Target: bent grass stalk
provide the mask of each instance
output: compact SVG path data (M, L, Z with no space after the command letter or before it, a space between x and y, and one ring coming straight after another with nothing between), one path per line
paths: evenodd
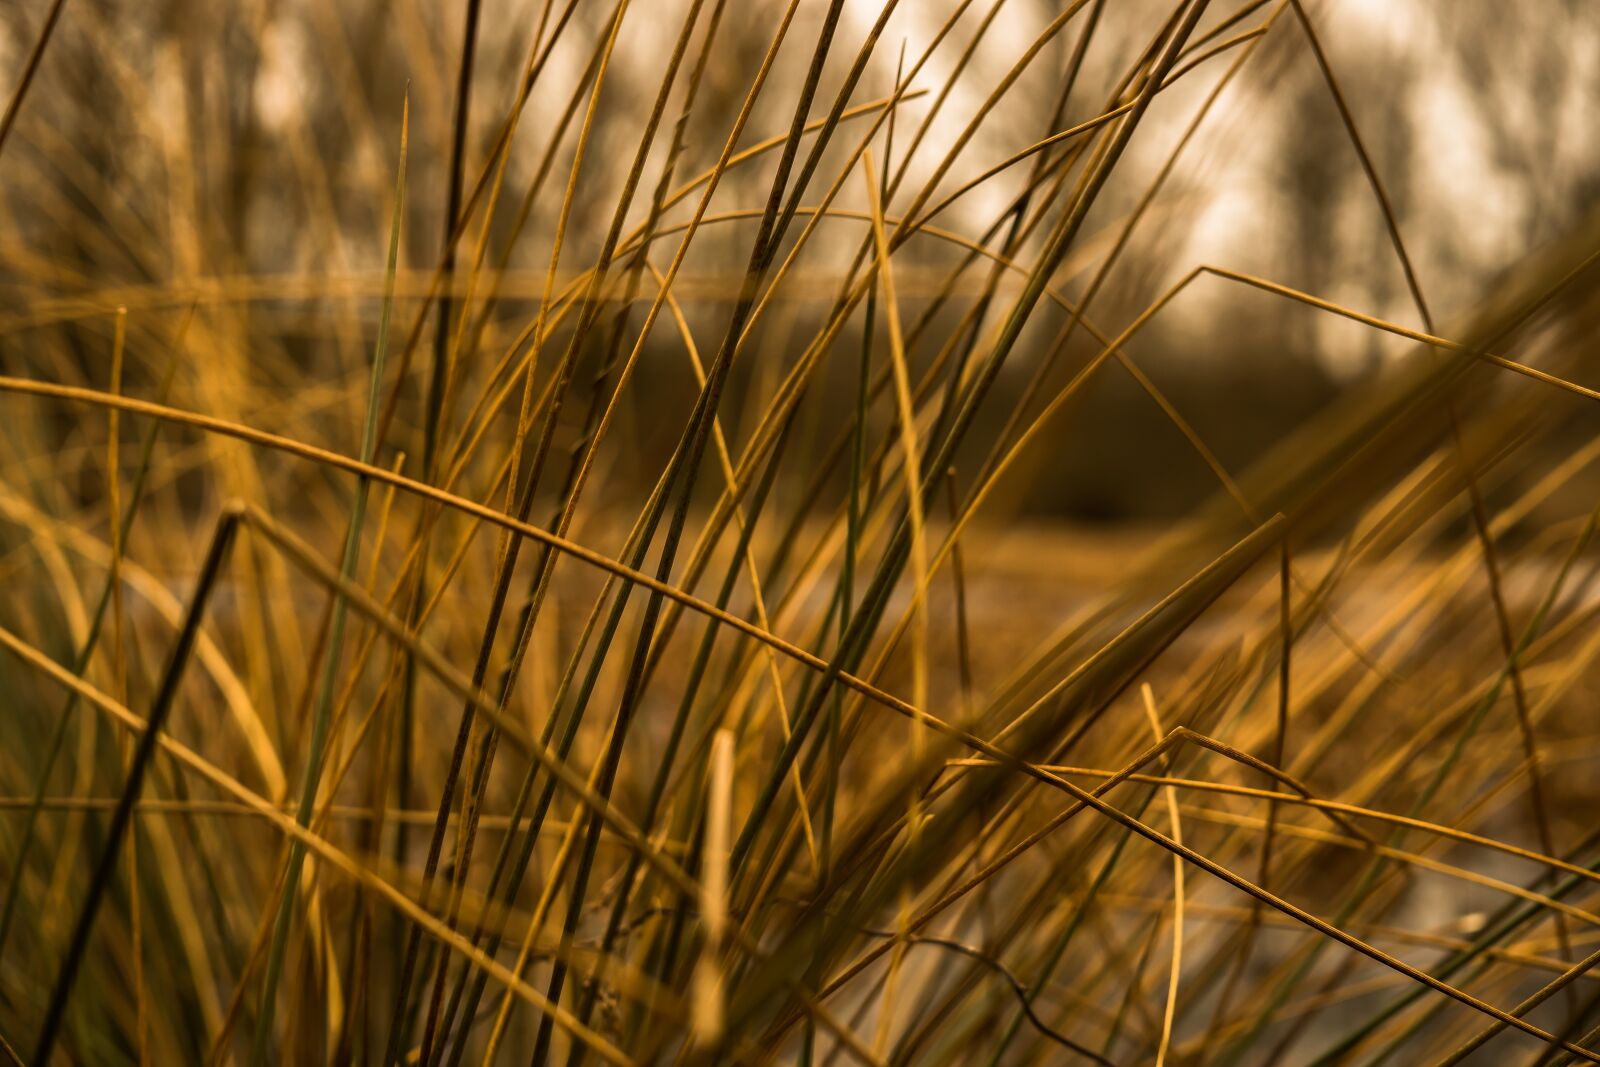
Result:
M1533 0L1515 25L1416 4L1368 11L1272 0L827 2L690 0L266 7L231 22L182 0L162 11L38 0L11 20L0 132L0 571L7 728L0 769L0 1062L480 1064L515 1062L897 1064L1344 1062L1597 1062L1597 852L1591 686L1599 665L1595 402L1584 346L1600 316L1600 224L1582 214L1593 147L1560 129L1588 101L1577 56L1595 32L1554 0ZM216 534L198 582L191 548Z

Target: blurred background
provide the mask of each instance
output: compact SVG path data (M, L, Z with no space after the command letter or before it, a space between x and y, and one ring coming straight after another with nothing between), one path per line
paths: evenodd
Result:
M143 309L197 308L187 345L211 357L175 383L174 397L248 395L267 429L348 431L365 349L355 342L374 318L401 101L409 86L414 108L404 260L414 295L441 255L461 6L385 0L205 4L81 0L59 31L5 157L0 199L8 223L0 257L0 358L11 372L103 382L111 309L126 304L135 341L153 327ZM1517 256L1562 234L1600 198L1600 150L1591 105L1600 84L1600 25L1582 0L1434 4L1419 0L1342 0L1308 7L1396 215L1436 323L1459 323ZM1269 34L1209 57L1160 96L1054 286L1074 302L1093 289L1090 317L1114 333L1198 263L1260 275L1393 322L1422 328L1367 180L1299 24L1279 17ZM904 0L884 23L855 98L883 99L934 42L895 118L900 181L885 201L890 219L933 177L933 203L1039 139L1100 114L1128 55L1164 8L1139 0L1089 4L1082 14L1100 23L1080 58L1078 31L1049 30L1062 5L1020 0ZM1237 470L1340 390L1405 351L1409 342L1228 281L1203 277L1145 328L1130 350L1225 464ZM466 174L475 175L489 156L540 33L569 20L540 64L507 159L506 198L483 236L486 261L512 271L460 357L464 396L536 302L593 71L589 56L616 9L612 3L485 0L465 146ZM1093 520L1170 517L1186 512L1215 482L1160 411L1126 374L1102 375L1012 491L1020 511ZM563 261L590 262L623 180L640 125L650 105L663 25L677 25L684 0L652 0L648 17L626 16L590 134L595 161L580 174ZM835 295L833 279L866 231L862 218L830 218L796 264L734 388L763 389L762 367L787 366ZM684 176L712 165L782 4L758 0L728 10L683 147ZM725 315L755 222L748 215L709 224L692 247L676 289L693 325ZM927 306L963 247L924 233L897 252L907 323L930 311L933 331L956 328L966 309ZM1046 154L987 178L944 209L936 225L971 241L995 228ZM669 323L659 325L639 373L674 402L695 389ZM1005 410L1062 339L1056 308L1009 363L995 410ZM771 153L727 175L709 208L712 216L757 205L775 161ZM17 70L47 5L17 1L0 10L0 64ZM1260 28L1274 7L1250 3L1209 14L1213 47ZM1096 349L1079 329L1051 359L1034 407ZM781 130L787 104L780 93L758 99L741 148ZM851 39L872 29L882 5L850 0L840 25ZM1162 182L1102 279L1103 257L1170 160ZM419 403L407 403L389 445L417 449ZM1040 50L984 118L971 122L1027 49ZM160 376L135 342L128 363L129 388ZM803 53L780 52L773 78L784 85L802 76ZM847 181L835 206L862 213L862 185ZM799 4L794 32L814 33L821 7ZM823 97L847 74L844 58L824 69ZM1011 251L1025 265L1038 253L1036 229ZM853 140L841 137L820 171L829 176ZM835 399L819 388L808 403L819 419ZM974 294L986 284L983 263L965 274ZM693 211L692 197L667 213L681 222ZM829 377L832 390L850 389L847 369Z

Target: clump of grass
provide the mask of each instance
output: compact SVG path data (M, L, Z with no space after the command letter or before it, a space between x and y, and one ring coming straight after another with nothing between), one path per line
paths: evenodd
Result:
M219 17L187 4L139 17L56 1L18 30L18 75L0 126L0 188L17 224L1 246L3 667L11 702L0 760L0 1055L14 1063L757 1063L839 1064L1600 1062L1594 774L1595 410L1579 359L1595 325L1596 223L1524 249L1455 322L1434 319L1418 229L1386 173L1371 86L1343 71L1316 5L1192 0L1145 5L792 1L504 5L338 4ZM1308 72L1406 315L1181 251L1190 144L1288 66ZM1259 323L1343 322L1396 347L1390 360L1243 458L1226 429L1242 412L1216 390L1198 408L1161 384L1185 338L1174 312L1202 302L1204 330L1243 352ZM1062 479L1111 380L1129 388L1190 465L1193 505L1158 499L1163 453L1131 434L1090 444L1166 527L1049 522L1029 500ZM127 34L156 45L148 68L126 55Z

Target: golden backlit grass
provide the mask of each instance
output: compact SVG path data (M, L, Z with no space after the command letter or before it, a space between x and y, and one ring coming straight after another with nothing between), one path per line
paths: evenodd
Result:
M1303 4L1178 2L1131 17L1098 0L1060 4L995 80L969 62L1006 3L955 2L926 46L901 47L889 2L852 21L838 2L539 3L528 26L475 0L451 10L449 63L430 41L427 5L395 4L370 48L355 4L302 12L333 89L245 140L227 135L237 98L137 76L109 14L58 0L33 18L0 129L0 187L17 225L0 242L0 560L6 729L0 751L0 1055L21 1063L1309 1063L1600 1062L1600 836L1595 833L1595 444L1596 390L1584 384L1600 223L1524 253L1463 322L1436 323L1361 115ZM1269 45L1317 69L1421 328L1218 263L1168 262L1158 298L1124 316L1118 267L1139 227L1176 225L1185 201L1167 187L1190 140ZM1219 290L1287 316L1336 316L1415 346L1245 466L1231 471L1141 358L1168 308ZM1037 522L1023 504L1094 382L1126 374L1186 442L1213 495L1170 527L1090 533ZM979 132L1022 113L1013 90L1048 61L1053 119L1023 151L986 158ZM1186 110L1153 180L1118 164L1171 98ZM93 131L95 93L115 96L109 156L51 122L68 109ZM154 38L180 57L211 24L176 4ZM75 106L51 49L104 63ZM235 32L272 40L267 13L243 12ZM1114 73L1086 59L1116 24ZM296 267L268 272L255 255L282 244ZM1218 312L1222 336L1252 324Z

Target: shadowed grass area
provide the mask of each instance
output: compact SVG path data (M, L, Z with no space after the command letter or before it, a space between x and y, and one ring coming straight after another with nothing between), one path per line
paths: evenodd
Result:
M579 0L111 6L53 0L5 18L0 136L0 684L0 1062L27 1064L981 1064L1600 1063L1600 834L1595 833L1600 389L1588 352L1600 320L1600 228L1576 146L1541 171L1504 162L1588 97L1581 63L1543 67L1515 123L1505 67L1528 59L1493 16L1359 15L1335 3L1033 0ZM1427 194L1436 173L1411 162L1445 137L1500 161L1479 176L1483 227L1517 232L1487 264ZM1417 67L1377 68L1351 44L1383 35ZM1420 68L1485 72L1443 104ZM1557 55L1582 51L1582 24L1549 4ZM1269 211L1284 221L1270 247L1250 247Z

